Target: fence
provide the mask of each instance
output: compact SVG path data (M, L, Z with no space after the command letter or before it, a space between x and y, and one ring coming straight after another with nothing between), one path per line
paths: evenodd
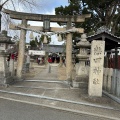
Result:
M105 90L105 91L118 97L120 97L120 70L111 68L104 68L103 83L103 90Z

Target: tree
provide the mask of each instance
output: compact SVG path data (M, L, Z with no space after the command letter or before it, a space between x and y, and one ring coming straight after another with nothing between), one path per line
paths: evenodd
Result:
M25 46L25 41L24 43L26 32L25 30L21 30L21 34L22 33L20 36L19 47L18 53L17 70L16 76L19 78L23 77L22 76L22 71L24 60ZM17 3L19 7L20 4L25 7L24 11L25 10L27 9L25 8L32 8L30 7L34 6L35 0L0 0L0 8L1 6L0 12L1 12L3 7L7 7L8 8L9 7L10 10L10 7L11 3L14 9L15 11L16 9L15 7ZM26 20L22 20L22 25L23 23L26 27L27 24L27 21ZM7 22L11 22L9 20L11 19L7 19ZM0 22L0 31L1 29L1 21ZM8 6L6 5L10 5ZM1 17L0 19L1 20Z
M41 42L44 43L44 41L45 37L44 39L45 36L43 35L42 34L39 40L41 44ZM47 41L47 43L48 45L51 41L51 37L49 36L47 36L46 35Z
M35 44L35 40L31 40L33 41L30 41L31 49L33 49L37 47L36 42Z
M42 49L43 46L42 45L44 42L44 35L39 36L38 37L36 36L34 40L30 41L31 48L34 49L40 49L38 50ZM51 38L47 36L47 39L48 43L47 43L48 45L51 41Z
M81 6L79 2L81 1L77 0L73 0L75 1L70 1L70 2L69 6L65 6L65 7L62 6L55 8L55 13L58 15L80 15L81 13L82 6ZM76 27L77 25L77 27L81 27L81 24L74 24L72 25ZM79 35L76 33L74 33L73 37L73 39L75 35L76 37L76 34ZM57 23L60 25L61 25L61 23Z
M22 5L25 9L27 8L31 10L33 10L31 9L35 6L36 7L37 6L36 1L37 0L0 0L0 32L1 30L1 20L2 14L1 16L2 10L3 9L1 8L6 7L10 9L11 8L9 8L11 4L13 8L16 12L16 10L17 7L14 7L17 5L18 6ZM5 20L5 19L4 18L4 20Z
M77 15L91 13L91 17L90 19L86 19L84 23L79 24L75 24L75 26L79 27L83 27L84 28L86 33L91 34L93 34L98 28L102 26L106 26L113 34L118 35L120 36L120 25L119 27L120 21L120 13L119 15L120 9L120 0L70 0L70 2L69 6L64 6L66 7L61 6L55 9L56 13L57 14L61 14L68 15L66 14L72 15L79 14ZM75 12L71 12L71 10L74 11L75 9Z
M111 33L116 34L118 32L119 28L118 24L120 23L119 21L120 19L120 13L119 15L120 9L120 0L100 0L102 1L96 0L97 1L92 0L88 1L90 0L82 0L83 6L87 8L93 15L93 18L95 18L97 23L96 25L95 23L96 27L97 28L102 26L106 26L110 31L111 29Z

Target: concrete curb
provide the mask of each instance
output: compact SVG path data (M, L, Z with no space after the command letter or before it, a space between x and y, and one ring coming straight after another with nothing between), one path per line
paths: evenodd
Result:
M104 94L109 97L113 100L119 103L120 105L120 98L117 97L104 91L103 90L103 94Z
M25 96L31 97L35 97L38 98L51 100L56 101L65 102L75 104L88 106L100 108L112 110L117 110L119 109L115 109L111 107L107 107L99 105L87 103L85 102L79 102L68 100L58 98L54 98L46 96L39 95L29 94L18 92L11 92L3 90L0 90L0 92L5 93L13 94Z
M68 85L69 82L65 80L64 81L58 80L46 80L42 79L44 80L25 80L22 82L39 82L52 83L67 83Z

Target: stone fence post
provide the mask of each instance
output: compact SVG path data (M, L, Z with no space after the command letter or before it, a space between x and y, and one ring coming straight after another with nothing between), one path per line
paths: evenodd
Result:
M107 90L110 94L112 90L112 88L111 90L112 86L112 82L113 70L112 68L108 68L108 72L107 83Z
M120 70L117 69L116 78L116 91L115 92L117 97L120 97Z
M14 76L15 74L14 63L14 59L10 59L9 66L9 71L11 72L11 76Z
M106 90L107 90L108 77L108 68L104 68L103 77L103 89Z
M118 97L120 97L120 70L111 68L104 68L104 72L103 79L104 80L103 83L103 88L105 91Z
M114 69L113 71L112 84L112 94L115 94L116 92L116 80L117 76L116 78L117 70L118 69Z

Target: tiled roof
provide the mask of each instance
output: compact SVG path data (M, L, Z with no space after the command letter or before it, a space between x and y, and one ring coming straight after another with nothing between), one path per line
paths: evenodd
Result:
M120 40L120 37L118 37L111 33L108 29L109 28L107 28L103 26L99 28L95 34L87 37L88 38L99 35L103 33L105 33L111 36Z

